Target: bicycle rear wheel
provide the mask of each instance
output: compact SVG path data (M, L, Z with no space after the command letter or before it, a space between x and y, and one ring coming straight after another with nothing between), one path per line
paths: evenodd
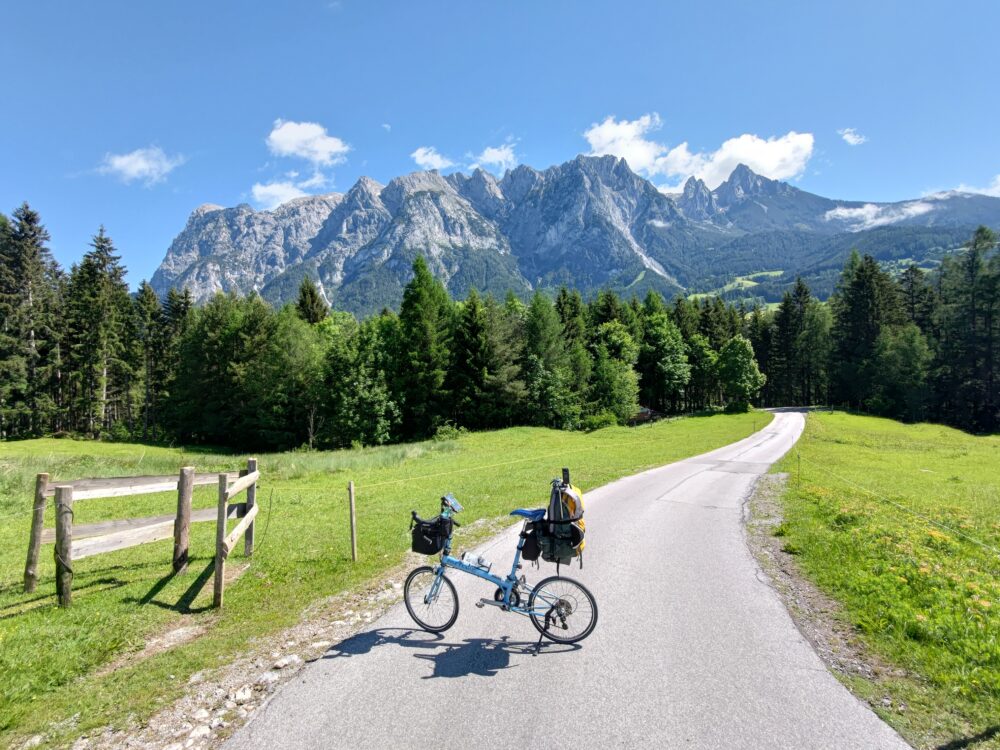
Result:
M528 602L528 608L533 625L548 639L561 643L575 643L590 635L597 623L598 610L596 601L587 588L574 580L558 576L552 576L541 581L532 589Z
M434 633L446 631L455 623L459 612L459 605L456 589L450 580L442 574L438 585L438 575L434 568L429 566L423 566L417 568L410 573L404 585L404 602L407 610L413 620L423 629Z

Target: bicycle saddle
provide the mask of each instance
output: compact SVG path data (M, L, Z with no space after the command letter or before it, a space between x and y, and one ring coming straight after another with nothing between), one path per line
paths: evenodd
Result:
M524 517L530 521L535 522L542 520L544 518L546 511L545 509L515 509L508 515Z

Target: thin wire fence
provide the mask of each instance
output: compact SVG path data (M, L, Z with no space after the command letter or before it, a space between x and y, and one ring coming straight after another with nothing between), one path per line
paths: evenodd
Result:
M897 502L886 496L838 474L826 467L807 458L803 458L800 452L796 450L797 459L818 468L821 472L861 491L891 506L942 530L961 538L978 546L1000 558L1000 549L949 525L941 522L921 512Z

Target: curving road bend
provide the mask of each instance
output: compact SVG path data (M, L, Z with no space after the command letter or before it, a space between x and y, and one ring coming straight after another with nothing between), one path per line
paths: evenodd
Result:
M793 446L805 425L803 412L778 412L770 425L748 438L712 452L626 478L587 492L587 546L584 569L562 570L585 583L594 593L601 611L596 631L578 646L545 645L536 653L537 633L525 618L472 604L492 592L483 581L453 574L462 606L456 626L438 637L415 629L400 603L364 631L337 645L278 692L226 745L230 750L336 748L543 748L547 750L593 748L908 748L907 744L831 675L798 630L748 550L742 520L743 506L758 476ZM480 548L499 570L510 564L518 530L511 529ZM555 571L543 562L541 571L526 567L529 583Z

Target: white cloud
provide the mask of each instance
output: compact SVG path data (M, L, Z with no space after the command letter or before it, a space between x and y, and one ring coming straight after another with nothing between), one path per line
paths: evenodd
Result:
M323 173L317 170L309 178L296 183L296 187L303 189L321 189L327 187L329 180ZM297 173L289 173L290 176L297 177Z
M663 125L658 113L650 113L631 121L607 117L602 123L595 123L583 133L591 148L590 155L614 155L624 158L632 169L648 177L659 175L677 178L680 185L690 176L697 176L713 189L726 180L736 166L742 162L759 174L775 179L795 178L802 174L813 152L814 138L812 134L790 131L783 136L763 138L753 134L745 134L726 140L716 151L692 153L686 141L672 148L647 136Z
M875 204L866 204L860 207L845 207L841 206L827 211L823 218L828 221L842 221L848 224L851 231L858 231L900 222L906 219L922 215L934 210L934 205L925 201L914 201L901 204L880 206Z
M266 141L271 152L278 156L290 156L302 158L312 163L314 167L329 166L344 162L351 147L339 138L328 134L326 128L317 123L285 121L277 119Z
M986 187L976 187L964 184L964 183L955 188L955 191L960 192L977 193L995 197L1000 197L1000 173L994 177L991 184Z
M386 132L391 132L392 127L391 124L387 123L382 123L381 126Z
M512 168L517 165L518 159L514 151L514 143L506 143L502 145L486 147L479 155L472 157L475 162L468 167L473 170L485 164L492 171L500 173Z
M856 146L864 144L868 140L867 136L860 133L854 128L845 128L837 130L837 132L845 142L852 146Z
M101 174L115 176L127 184L140 180L147 187L163 181L169 173L186 161L185 157L181 155L169 156L158 146L145 147L123 154L106 154L97 171Z
M303 197L308 194L293 182L289 181L277 181L265 184L255 183L252 188L253 200L264 209L272 209L295 198Z
M435 147L420 146L410 156L420 168L426 170L435 169L439 170L454 166L454 162L438 152Z

